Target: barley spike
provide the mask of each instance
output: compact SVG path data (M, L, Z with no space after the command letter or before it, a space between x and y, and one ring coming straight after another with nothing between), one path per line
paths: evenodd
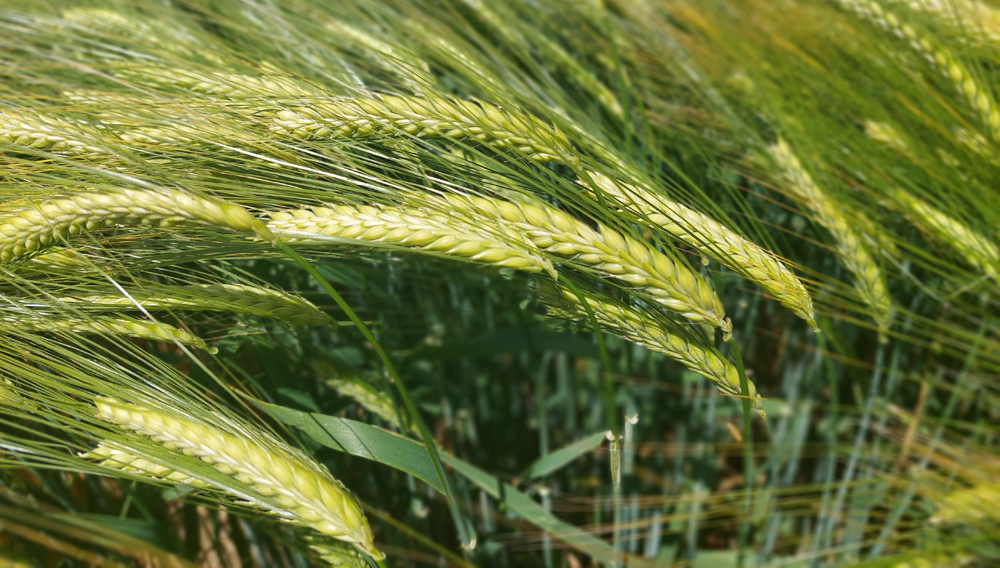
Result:
M552 264L533 251L510 245L507 241L522 241L516 234L509 234L503 239L491 232L464 222L456 215L436 214L414 208L367 205L358 206L344 205L331 205L323 207L273 212L267 228L280 237L298 239L324 235L356 240L392 244L463 258L500 267L536 272L544 270L553 271Z
M855 276L855 287L861 299L868 305L881 333L889 328L891 316L891 302L882 271L870 253L862 237L835 203L818 187L785 141L779 139L778 143L768 148L769 153L781 169L780 176L783 182L782 187L811 209L817 222L826 228L834 238L841 261Z
M903 206L908 214L916 221L927 227L937 239L948 244L965 258L966 262L991 277L996 278L1000 269L1000 248L984 235L971 229L963 223L941 212L924 201L900 189L896 189L893 193L894 200Z
M285 135L306 139L412 136L422 138L472 139L498 150L511 150L535 161L561 161L574 163L578 161L567 138L558 129L522 112L511 110L502 110L494 106L455 99L374 95L362 98L336 98L290 107L275 114L271 130Z
M298 524L310 527L323 534L342 541L355 544L374 557L380 559L385 557L373 547L371 530L359 503L341 483L335 479L321 466L300 453L285 447L276 440L258 441L267 438L263 433L257 440L245 434L236 435L190 419L106 398L95 399L99 418L152 439L170 449L198 458L256 491L280 504L281 508L266 506L270 511Z
M668 331L652 319L635 310L610 302L587 298L587 302L600 325L609 331L630 341L666 355L680 362L690 369L716 384L720 391L735 396L742 396L739 376L735 367L713 348L698 345ZM565 288L559 288L563 300L550 307L550 314L586 323L590 319L576 294ZM753 383L748 380L748 391L752 406L764 416L761 399Z
M101 441L97 447L80 455L84 458L97 461L99 465L131 473L198 488L211 488L211 485L201 480L170 468L164 465L135 455L124 450L119 449L109 442Z
M109 151L90 140L96 136L96 132L88 126L71 120L37 113L17 113L0 111L0 146L16 145L65 154L79 156L106 155Z
M596 172L587 173L600 190L627 207L635 214L643 216L654 225L695 248L701 253L713 258L757 284L807 322L815 331L819 331L814 318L811 298L803 285L790 269L771 253L707 216L672 200L641 187L619 183L607 176Z
M84 319L49 316L29 318L8 314L0 315L0 324L22 331L65 333L118 335L146 339L156 341L179 342L186 345L191 345L214 352L203 340L186 331L167 324L120 316L115 317L89 316Z
M123 189L115 191L79 193L26 205L20 204L7 204L0 207L0 261L9 262L56 241L81 232L118 225L167 226L181 222L188 222L228 228L243 233L255 233L269 241L274 238L262 223L240 206L217 200L201 197L179 190L145 190Z
M445 197L425 197L439 208L466 212L472 221L510 223L513 229L525 235L537 249L567 260L568 264L599 271L612 278L621 280L636 287L656 302L696 323L707 323L722 330L727 341L731 336L732 324L725 316L721 303L709 284L686 266L651 247L603 225L598 230L551 207L470 195L450 194Z
M172 286L153 284L144 284L141 289L130 291L131 298L112 293L80 294L58 298L65 303L83 302L95 306L107 306L118 310L127 309L137 309L136 301L146 309L224 310L262 315L288 320L293 323L327 323L331 318L307 300L278 290L235 284L196 284L181 286Z

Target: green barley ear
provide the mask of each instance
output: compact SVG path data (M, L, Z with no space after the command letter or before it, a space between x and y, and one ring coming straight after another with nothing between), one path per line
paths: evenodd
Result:
M634 214L645 218L655 227L696 248L699 252L716 260L758 285L808 323L815 331L819 331L814 319L812 301L804 286L789 268L773 254L703 214L642 187L620 183L605 175L595 172L587 173L602 192L622 204ZM580 179L581 186L586 184Z
M288 107L275 113L271 129L275 132L300 139L319 139L393 137L442 138L472 140L501 151L512 151L537 162L556 161L577 162L571 143L560 130L528 114L512 109L501 109L492 105L440 97L414 97L374 95L368 97L325 99Z
M168 482L182 484L201 489L209 489L214 486L199 479L175 470L167 466L135 455L124 449L119 449L118 445L109 441L101 441L97 447L87 452L81 453L81 457L97 462L101 466Z
M544 205L459 194L422 197L429 204L441 210L451 210L465 214L472 223L510 225L511 229L524 235L537 249L561 259L571 266L597 271L634 287L636 291L693 322L720 328L727 342L732 335L732 324L725 316L721 303L710 285L679 259L674 259L646 244L605 226L595 229L563 212Z
M156 341L176 342L197 347L215 353L215 349L208 346L205 341L189 332L161 322L156 322L122 316L88 316L84 318L76 318L51 315L28 317L13 313L0 313L0 329L6 328L10 331L23 331L80 334L85 335L93 334L132 337Z
M398 415L390 397L384 392L377 390L369 384L359 379L329 379L326 384L335 390L339 395L352 399L366 410L378 416L384 421L400 431L404 430L399 425Z
M586 300L602 328L639 345L664 354L716 384L720 391L736 397L742 397L740 381L737 369L713 348L697 344L667 330L653 319L636 310L608 301L588 297ZM542 294L549 307L549 314L554 317L576 321L585 325L589 324L588 314L576 294L563 286L555 292L543 289ZM752 382L748 381L749 395L752 407L765 417L760 396Z
M77 121L35 112L22 112L0 111L0 146L22 146L66 155L90 157L103 157L110 154L109 150L98 143L99 137L97 131L92 127Z
M833 200L818 187L787 143L779 138L777 144L768 147L768 152L779 167L780 186L813 212L816 221L828 231L834 239L841 263L855 275L855 287L860 298L869 306L880 331L884 333L890 327L892 303L887 290L883 272L872 256L863 238Z
M946 48L933 42L929 36L922 35L909 24L905 23L894 13L877 0L836 0L842 8L903 39L944 77L950 80L957 92L965 98L968 105L978 116L981 122L989 129L993 139L1000 141L1000 110L989 88L978 80L975 74L970 70Z
M499 267L535 272L545 271L554 273L551 262L526 247L513 246L509 241L524 242L517 234L496 234L504 228L476 226L453 214L432 212L415 207L396 207L377 205L331 205L271 213L268 228L275 234L285 239L298 240L318 239L325 237L395 245L469 260Z
M50 199L29 204L11 203L0 206L0 261L9 262L56 241L78 233L117 225L166 226L181 223L189 223L213 226L248 234L255 234L269 241L274 238L264 224L240 206L218 200L198 196L177 189L151 190L122 189L115 191L77 193L61 198Z
M146 66L121 67L114 72L119 76L141 84L159 87L170 87L197 94L220 99L239 101L254 98L284 101L306 98L327 97L328 93L300 79L276 74L264 74L257 76L244 74L220 72L205 72L186 69Z
M1000 520L1000 484L994 483L981 483L970 488L962 489L946 494L937 504L937 508L934 514L930 519L932 523L955 524L978 524L990 521L994 522Z
M909 150L907 143L899 132L889 123L866 120L864 123L864 129L867 136L876 141L903 154L908 154Z
M353 546L348 544L331 541L326 542L311 544L310 548L318 554L320 559L324 561L331 568L368 568L368 564L361 553Z
M118 310L138 310L137 302L149 310L219 310L260 315L282 319L294 323L309 324L330 323L331 318L309 301L279 290L239 284L193 284L182 286L171 286L148 283L138 289L129 291L130 298L116 292L79 294L60 297L59 301L70 303L85 303L92 307L105 306Z
M997 278L1000 267L1000 248L990 239L959 221L941 212L924 201L900 189L895 189L892 194L895 202L917 223L925 227L940 241L948 245L963 256L968 264L993 278Z
M262 501L260 505L285 519L341 541L354 544L375 558L381 559L385 556L373 547L371 529L360 505L347 489L324 468L309 458L261 432L256 437L246 433L237 435L179 415L120 402L110 398L97 398L95 402L99 418L160 443L168 449L201 459L223 474L231 476L260 494L280 504L280 509Z

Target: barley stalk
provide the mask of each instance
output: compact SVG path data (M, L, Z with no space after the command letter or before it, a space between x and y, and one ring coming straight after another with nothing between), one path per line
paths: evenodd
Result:
M695 248L701 253L715 259L760 286L780 302L809 323L814 330L819 331L814 320L811 298L803 285L794 274L773 254L705 215L674 201L641 187L619 183L607 176L594 172L587 173L601 191L624 205L635 214L646 218L654 225Z
M61 302L76 303L83 302L91 305L112 307L116 309L138 309L135 302L150 310L157 309L213 310L219 309L263 315L287 320L293 323L327 323L331 318L307 300L278 290L261 288L247 285L225 284L196 284L181 286L147 284L138 289L130 292L131 298L116 294L80 294L59 298Z
M335 98L292 107L276 112L271 129L282 134L304 139L388 137L408 136L427 138L471 139L501 151L511 150L537 162L552 161L578 162L569 141L561 131L529 115L515 110L502 110L492 105L438 97L373 96L361 98Z
M157 341L178 342L187 345L191 345L214 352L203 340L186 331L167 324L120 316L113 317L89 316L85 319L48 315L44 317L25 317L8 313L0 316L0 325L20 331L113 335L127 336Z
M937 71L950 80L960 95L964 96L968 104L979 116L982 123L988 127L994 140L1000 142L1000 110L989 89L978 81L968 69L949 50L933 43L926 37L921 36L911 25L901 22L899 17L885 8L877 0L836 0L844 9L850 11L908 42L913 49L922 55Z
M666 355L680 362L688 368L716 384L720 391L735 396L742 396L739 375L735 367L713 348L695 344L677 335L670 333L654 320L635 310L616 304L591 298L586 299L598 322L603 328L630 341ZM550 314L586 323L590 321L576 294L561 287L562 302L550 307ZM748 380L748 391L752 406L764 416L761 399L753 383Z
M948 244L965 258L966 262L991 277L996 278L1000 269L1000 247L984 235L971 229L963 223L941 212L920 199L898 188L893 194L895 201L902 205L913 219L928 228L937 239Z
M236 435L190 419L106 398L96 399L98 417L152 439L170 449L201 459L222 473L233 477L263 496L273 498L282 508L265 505L272 512L290 521L309 527L327 536L356 545L379 560L385 556L374 548L370 528L359 503L342 484L320 465L263 434L254 438L246 434Z
M331 206L273 212L267 228L282 238L300 239L325 235L354 240L391 244L463 258L500 267L536 272L544 270L552 272L552 264L533 251L509 245L507 240L520 241L518 235L510 234L504 239L488 231L466 223L454 215L432 213L415 208L364 205L360 206L343 205Z
M871 255L861 236L836 204L818 187L785 141L779 139L778 143L768 148L769 153L781 169L780 176L783 182L782 187L811 209L817 222L826 228L833 237L842 263L855 275L855 287L859 296L873 312L873 317L882 333L889 328L891 316L891 302L882 271Z
M546 206L468 195L450 194L444 197L428 197L424 199L440 208L466 212L472 221L509 223L513 229L523 234L537 249L567 260L570 265L595 270L632 285L658 303L678 313L692 322L709 324L722 330L727 341L731 335L732 326L711 286L688 267L651 247L617 231L603 226L596 230L562 212Z
M31 112L0 112L0 146L15 145L78 156L100 156L109 154L108 150L94 143L96 132L91 127L72 120Z
M213 199L200 197L180 190L168 189L159 191L147 190L122 189L115 191L79 193L29 204L10 203L0 207L0 260L8 262L71 235L116 225L167 226L183 222L193 223L225 228L244 233L256 233L267 240L273 238L263 224L240 206Z

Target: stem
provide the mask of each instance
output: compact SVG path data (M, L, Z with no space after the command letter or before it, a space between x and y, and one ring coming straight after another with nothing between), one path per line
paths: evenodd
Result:
M395 384L413 422L418 429L427 451L430 456L440 483L444 489L450 511L456 525L463 550L470 549L474 544L474 538L470 537L467 527L455 501L433 439L418 412L403 382L388 356L373 334L342 297L322 275L307 261L279 239L274 239L274 246L290 257L318 282L345 313L375 350Z
M601 375L604 393L607 419L609 429L616 440L619 438L620 432L615 416L615 409L614 388L608 376L611 368L601 329L594 313L582 292L567 278L562 274L558 274L558 280L577 296L579 302L584 308L590 320L595 334L600 356L602 370Z
M740 380L742 399L744 422L744 489L746 493L745 502L745 517L740 524L738 535L739 549L737 557L737 567L744 566L749 536L752 513L752 481L753 471L752 448L751 413L751 402L749 394L749 382L746 375L742 358L738 345L735 340L730 343Z

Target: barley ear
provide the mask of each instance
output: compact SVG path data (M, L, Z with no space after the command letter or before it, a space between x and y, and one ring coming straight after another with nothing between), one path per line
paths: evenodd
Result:
M680 362L688 368L716 384L719 390L732 396L742 397L739 375L735 367L713 348L697 344L667 330L653 319L636 310L614 303L587 297L586 300L602 328L621 337L650 349L664 354ZM576 321L585 325L589 324L589 318L577 295L566 288L560 287L558 292L542 293L550 308L550 315ZM752 407L765 417L760 396L752 382L748 381L748 392Z
M701 254L713 258L758 285L808 323L816 332L820 331L815 322L811 298L802 283L786 265L773 254L703 214L642 187L620 183L605 175L595 172L587 172L599 190L629 209L633 214L644 218L653 226L692 246ZM579 180L580 185L587 185Z
M531 160L541 162L552 161L577 162L571 143L561 131L523 112L463 100L434 97L373 96L368 97L340 98L312 101L275 112L271 130L277 133L303 139L322 139L392 137L443 138L475 141L498 150L515 152Z
M9 262L57 241L82 232L118 225L167 226L183 222L220 227L247 234L254 234L270 242L274 237L263 223L238 205L173 189L159 191L149 190L121 189L117 191L87 192L37 202L28 206L7 204L0 207L0 261Z
M851 223L841 210L838 204L819 188L787 143L782 139L768 148L768 152L779 167L780 186L813 212L814 219L828 231L834 240L841 263L854 274L854 284L858 295L871 311L880 333L884 334L891 324L892 304L882 270L869 251L866 241L859 232L860 227ZM878 242L877 237L866 240Z
M538 250L559 258L570 266L597 271L609 278L619 280L634 287L636 292L698 324L707 324L721 329L727 342L732 335L732 327L717 296L710 285L679 259L672 258L648 245L606 226L595 228L549 206L459 194L450 194L442 196L427 196L426 200L437 208L465 214L472 223L509 225L512 231L522 233Z
M245 426L240 433L227 431L180 415L119 402L110 398L97 398L95 402L99 418L160 443L166 448L198 458L268 499L257 504L288 521L309 527L323 534L341 541L355 544L373 557L381 559L385 556L373 547L371 530L360 504L340 482L332 477L326 469L306 456L261 431L254 432Z
M84 319L49 316L32 318L15 315L0 315L0 328L5 327L20 331L59 333L69 333L85 335L94 334L133 337L155 341L178 342L185 345L191 345L215 353L217 349L208 347L205 341L185 330L163 323L121 316L89 316Z
M331 205L324 207L281 211L270 214L269 229L282 238L301 240L335 237L344 240L395 245L500 267L533 272L545 271L555 273L551 263L530 246L516 246L510 242L525 243L518 235L494 228L469 223L457 215L427 211L416 207L395 207L379 205Z

